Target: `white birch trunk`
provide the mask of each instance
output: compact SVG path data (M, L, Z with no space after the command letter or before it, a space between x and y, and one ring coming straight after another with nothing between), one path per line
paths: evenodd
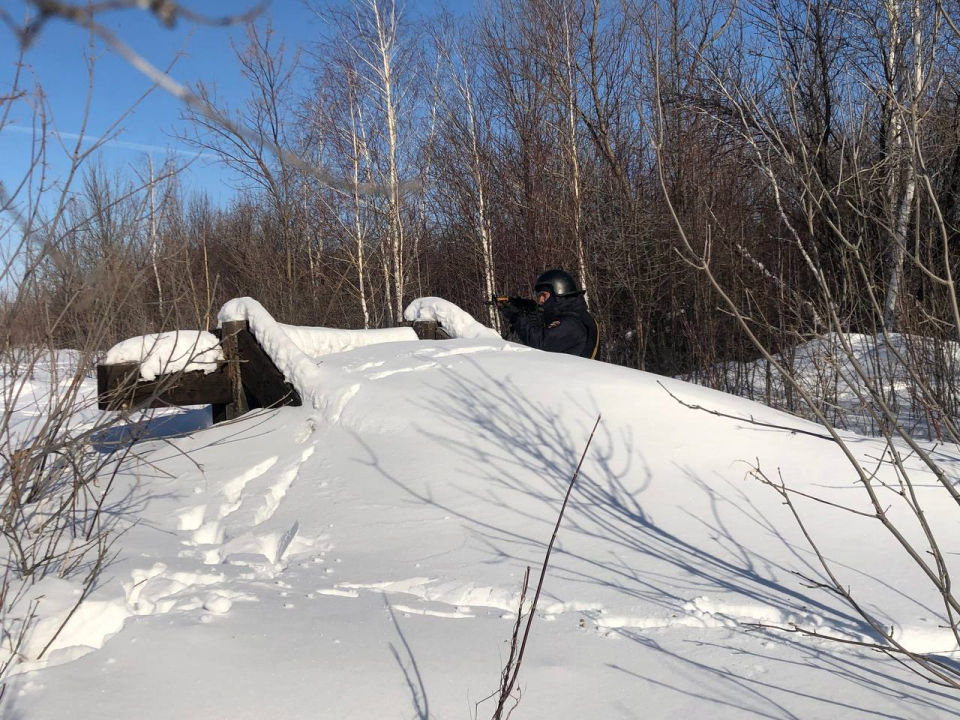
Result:
M362 112L358 106L353 87L349 90L351 137L353 152L352 162L353 168L353 195L354 237L356 248L356 261L358 276L358 287L362 314L364 319L364 329L369 329L371 325L366 293L365 245L366 235L364 228L360 192L360 179L361 157L366 155L366 144L362 130L363 124Z
M582 232L582 206L580 172L578 149L576 83L574 70L572 42L569 18L565 8L564 13L564 41L566 77L568 150L571 168L571 188L573 196L573 226L575 247L577 258L577 273L581 288L587 288L585 249ZM589 296L586 292L583 297L589 306Z
M465 75L462 82L457 77L457 83L467 111L468 130L470 138L472 155L471 172L475 188L477 201L477 232L480 244L486 299L492 298L496 292L493 255L492 250L492 238L486 204L485 185L478 143L475 111L469 76ZM488 317L491 327L501 332L501 322L499 313L494 306L490 305L488 311ZM469 71L465 68L465 74Z
M151 248L151 257L153 270L158 292L158 303L159 313L162 319L164 313L163 306L164 304L161 280L159 274L157 257L158 253L157 225L156 220L155 193L155 179L152 158L148 153L149 181L149 228Z
M886 7L890 24L890 50L888 58L888 71L892 86L892 115L891 120L892 148L895 167L891 175L889 194L893 232L888 250L889 275L884 305L884 329L889 332L894 331L898 318L898 304L902 285L907 233L909 229L916 189L916 176L914 144L919 141L918 106L923 83L921 6L919 0L913 0L912 12L914 64L911 82L906 89L898 82L900 43L902 34L900 14L901 8L899 0L888 0ZM904 116L909 111L910 132L906 149L904 144L905 121Z
M394 310L397 323L403 321L404 271L403 263L404 243L404 231L401 214L400 185L397 164L398 141L393 68L393 56L396 38L396 24L395 5L391 1L389 23L381 14L378 0L370 0L370 5L375 21L380 66L379 70L387 127L388 151L388 185L390 192L389 222L393 271Z

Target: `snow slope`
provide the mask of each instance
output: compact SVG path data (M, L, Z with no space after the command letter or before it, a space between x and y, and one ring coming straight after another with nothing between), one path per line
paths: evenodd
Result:
M77 353L61 349L55 353L43 354L36 358L31 354L28 359L33 368L4 368L0 373L0 410L9 416L11 446L21 445L24 439L34 437L62 396L71 391L78 364ZM76 389L78 412L71 416L67 432L77 432L89 428L99 419L100 413L96 409L96 382L92 380Z
M682 399L730 414L813 430L815 426L754 403L684 383L577 358L539 353L502 340L382 343L322 357L317 398L331 392L337 401L260 413L173 441L144 446L140 472L118 478L113 509L131 524L107 579L65 629L43 663L24 666L4 700L3 718L465 718L497 686L526 565L538 569L565 487L598 414L602 419L559 535L521 677L523 696L513 718L685 718L954 717L960 703L882 655L828 642L754 629L751 624L796 622L854 640L870 635L863 622L827 593L806 587L794 572L817 576L816 562L777 495L744 475L754 459L795 486L862 508L853 473L834 444L683 408L658 383ZM952 651L936 600L876 523L820 505L798 503L823 548L857 596L916 650ZM856 454L868 459L883 452L877 441L850 436ZM930 502L931 522L953 533L948 507ZM940 458L956 471L957 447L940 447ZM923 501L940 496L922 486Z

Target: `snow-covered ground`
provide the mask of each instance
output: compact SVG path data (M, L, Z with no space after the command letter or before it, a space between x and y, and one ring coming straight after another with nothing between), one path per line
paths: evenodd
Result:
M832 333L797 345L786 353L774 355L775 360L789 370L801 386L819 402L819 408L831 422L842 428L869 435L880 435L883 413L870 392L865 376L911 436L935 439L942 433L942 418L929 408L938 405L953 415L960 407L960 345L927 337L891 333L889 344L884 337L852 333L842 337ZM770 363L762 359L746 363L732 362L693 373L685 378L812 419L814 415L799 396Z
M523 695L513 718L953 718L960 710L957 696L931 686L888 657L852 646L755 629L753 624L798 624L853 640L871 637L865 623L829 593L809 588L795 573L819 577L816 560L777 494L745 475L753 462L801 490L862 509L866 506L851 468L834 443L686 409L668 395L732 415L816 431L816 426L743 399L603 363L537 352L496 339L461 339L441 342L389 342L326 355L302 375L318 402L252 415L174 440L141 444L139 465L117 479L110 507L129 527L103 582L66 626L41 664L24 663L4 698L3 718L467 718L497 686L527 565L536 577L565 489L596 418L602 418L559 534L520 678ZM956 649L937 598L877 522L797 498L799 509L845 584L913 650L950 652ZM933 482L919 482L920 498L951 552L955 523ZM875 465L883 444L850 435L856 455ZM77 589L59 580L50 584L48 612ZM937 458L956 476L959 449L940 445ZM485 702L477 716L489 718L493 704Z

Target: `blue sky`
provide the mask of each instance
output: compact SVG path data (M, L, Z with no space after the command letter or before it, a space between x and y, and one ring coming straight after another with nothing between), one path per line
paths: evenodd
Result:
M89 85L85 54L95 57L95 77L86 134L101 137L150 87L150 82L98 41L91 48L89 35L83 30L60 20L48 23L23 59L44 90L53 109L53 125L70 151L82 126ZM182 21L171 31L160 26L152 16L140 11L123 11L104 16L104 23L156 65L164 68L177 58L171 74L177 81L217 83L218 93L234 105L247 95L230 44L244 44L244 30L240 27L225 28L198 26ZM149 153L157 165L170 153L185 161L196 153L173 137L179 126L180 102L157 88L124 119L117 139L99 152L97 159L108 169L142 169ZM21 179L29 161L32 118L28 107L22 103L11 119L11 126L0 133L0 180L10 187ZM323 33L323 26L301 0L273 0L267 10L278 36L292 46L309 41ZM205 190L216 204L227 202L235 193L236 180L207 156L196 158L183 178L188 188ZM18 58L18 46L12 33L0 24L0 96L8 90ZM190 8L214 16L233 13L255 5L256 1L185 0ZM55 177L67 167L66 151L56 147L50 158L49 175ZM22 17L27 4L20 0L0 0L13 17ZM433 0L408 4L408 11L430 13L436 6ZM454 3L462 10L471 2Z

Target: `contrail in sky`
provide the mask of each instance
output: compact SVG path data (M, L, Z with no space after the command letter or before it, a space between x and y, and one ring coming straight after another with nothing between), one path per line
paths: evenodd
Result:
M114 139L103 140L103 146L120 149L143 152L165 154L169 153L192 158L200 157L209 158L217 158L217 154L200 151L192 151L171 146L162 146L130 142ZM48 136L58 138L62 140L78 140L82 138L83 145L102 141L101 137L89 134L81 135L77 133L58 131L49 131ZM35 128L15 125L7 125L2 128L3 132L14 132L24 134L34 134Z

